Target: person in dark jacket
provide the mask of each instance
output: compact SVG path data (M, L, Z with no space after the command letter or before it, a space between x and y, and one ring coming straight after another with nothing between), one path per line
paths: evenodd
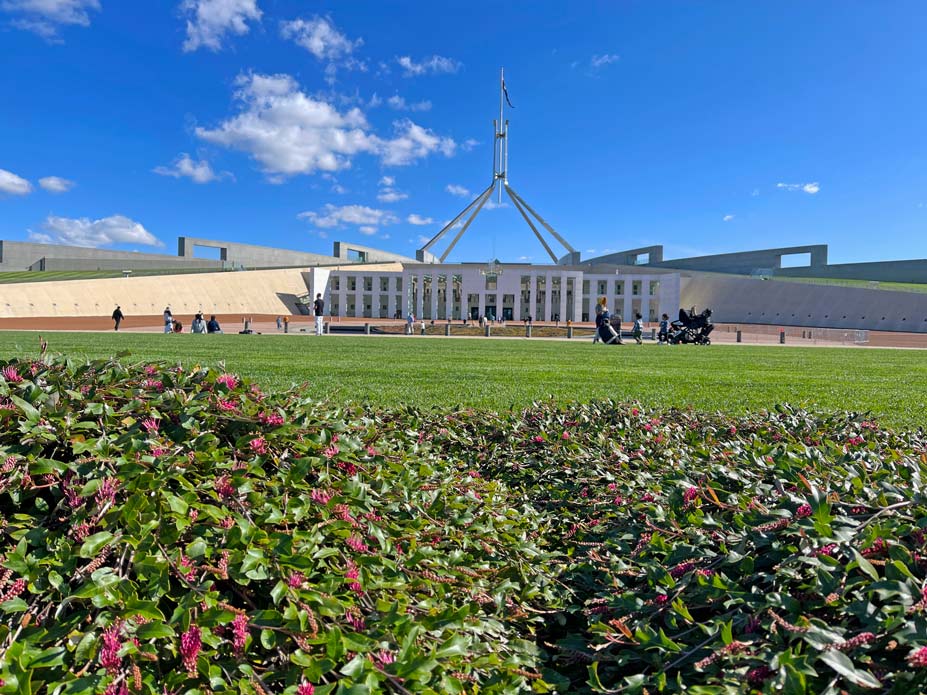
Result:
M114 330L118 332L120 324L124 318L124 314L123 314L119 305L118 304L112 315L112 318L114 322Z
M222 333L221 327L217 320L215 315L212 315L210 319L207 323L207 334Z

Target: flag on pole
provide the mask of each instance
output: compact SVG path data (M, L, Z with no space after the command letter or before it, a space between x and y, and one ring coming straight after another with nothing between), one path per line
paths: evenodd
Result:
M507 102L510 108L515 108L512 104L509 97L505 83L504 78L502 81L502 88L506 102Z

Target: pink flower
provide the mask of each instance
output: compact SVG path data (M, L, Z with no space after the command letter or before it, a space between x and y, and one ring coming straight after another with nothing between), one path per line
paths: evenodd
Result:
M360 538L356 536L351 536L346 540L346 544L354 551L359 553L363 553L368 552L369 549L366 543Z
M145 374L149 375L150 376L155 374L158 372L158 368L154 365L147 365L144 370Z
M160 447L156 447L151 450L151 455L156 458L163 456L168 451L165 449Z
M294 571L289 576L287 582L289 587L294 588L300 588L305 581L305 577L302 572Z
M749 684L754 687L759 687L775 672L769 667L764 665L753 669L747 672L746 677Z
M142 386L147 389L159 391L159 392L163 390L163 385L162 381L154 379L146 379L142 382Z
M121 629L121 625L117 623L104 632L101 637L102 645L99 656L100 663L107 671L111 675L115 674L119 670L122 660L118 653L122 645L119 635Z
M113 502L115 498L118 486L118 480L114 478L106 478L97 489L95 498L98 505L102 507Z
M675 580L683 576L694 568L694 563L690 561L686 561L678 564L670 570L670 574Z
M103 695L129 695L129 693L125 680L123 680L118 683L113 682L108 685Z
M538 435L533 437L532 441L535 443L542 443L545 441L544 440L543 436Z
M366 626L365 622L362 616L356 613L350 612L346 612L345 617L347 621L355 630L359 632L365 630Z
M356 564L349 559L346 564L345 578L348 579L348 587L357 593L362 593L362 587L359 580L359 571Z
M236 375L226 373L221 375L216 378L216 383L226 386L230 390L235 389L238 385L239 381Z
M311 500L323 506L327 505L332 498L332 494L328 491L325 490L313 489L310 495Z
M367 451L368 456L373 457L378 456L379 452L372 445L368 445L366 448L366 453Z
M394 655L387 650L381 650L381 651L370 655L374 663L378 668L383 669L389 664L394 663L395 659Z
M263 455L267 453L267 444L266 440L262 437L256 437L249 442L250 447L254 453L259 455Z
M639 411L637 408L633 408L631 411L632 416L637 416L639 415Z
M326 458L331 459L338 455L339 451L339 446L332 444L324 450L323 454Z
M642 503L643 502L651 502L655 501L655 496L650 493L646 493L640 497Z
M154 418L145 418L141 423L142 428L147 432L158 432L159 428L159 421Z
M233 621L233 648L236 654L241 656L244 652L248 635L248 619L246 615L242 614L238 614Z
M19 383L23 381L23 378L19 374L15 367L10 364L2 369L2 374L5 380L9 383Z
M927 668L927 647L920 647L909 654L906 658L910 666L917 668Z
M262 412L258 417L259 421L268 426L278 426L284 424L285 418L278 413L274 413Z
M237 409L237 405L234 401L225 399L218 397L216 402L219 409L226 412L233 411Z
M665 605L669 600L669 596L665 594L660 594L655 597L654 602L658 605Z
M686 489L683 495L683 500L686 507L690 506L695 500L699 496L698 489L694 487L690 487Z
M706 578L711 578L714 574L714 570L708 569L699 569L695 571L697 575Z
M564 431L561 436L562 439L564 440L568 440L570 439L570 435L569 432Z
M795 516L798 518L804 518L810 516L812 513L812 509L810 505L806 503L801 504L796 511Z
M314 695L315 691L314 687L310 682L304 681L297 687L297 695Z
M217 493L224 498L234 498L237 494L237 488L232 484L228 475L223 475L216 479L214 486Z
M855 436L847 439L848 443L852 446L859 446L865 443L864 437L859 436Z
M819 556L832 556L837 548L836 544L828 544L814 551L814 555Z
M230 529L235 524L233 517L227 516L220 521L220 525L225 529Z
M189 581L195 574L195 566L191 559L182 554L179 563L179 572Z
M201 647L201 637L199 628L195 625L191 625L189 629L181 635L181 640L180 651L183 664L187 671L189 677L196 677L197 673L197 660Z
M731 426L728 431L730 435L736 435L738 430L737 430L736 426Z

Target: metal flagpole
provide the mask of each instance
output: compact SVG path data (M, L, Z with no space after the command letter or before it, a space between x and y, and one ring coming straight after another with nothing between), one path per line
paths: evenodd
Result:
M500 112L496 137L498 143L499 155L499 165L502 170L494 173L495 178L504 178L504 160L505 154L503 126L504 122L504 67L500 67ZM500 186L498 193L498 202L502 204L502 190Z

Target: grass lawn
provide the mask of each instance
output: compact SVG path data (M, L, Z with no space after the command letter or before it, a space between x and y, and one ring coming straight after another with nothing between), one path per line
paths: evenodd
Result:
M536 340L282 336L210 336L146 334L44 333L51 351L79 359L112 356L121 351L131 351L131 360L162 360L211 365L224 361L228 370L250 377L269 388L285 388L305 381L319 398L381 405L468 406L508 410L551 396L562 401L611 397L661 407L684 407L740 414L786 402L825 411L842 410L870 411L887 425L922 428L927 422L927 355L921 351L862 349L731 346L641 346L603 347L586 340L573 342ZM34 356L38 348L38 334L29 332L0 332L0 358Z

